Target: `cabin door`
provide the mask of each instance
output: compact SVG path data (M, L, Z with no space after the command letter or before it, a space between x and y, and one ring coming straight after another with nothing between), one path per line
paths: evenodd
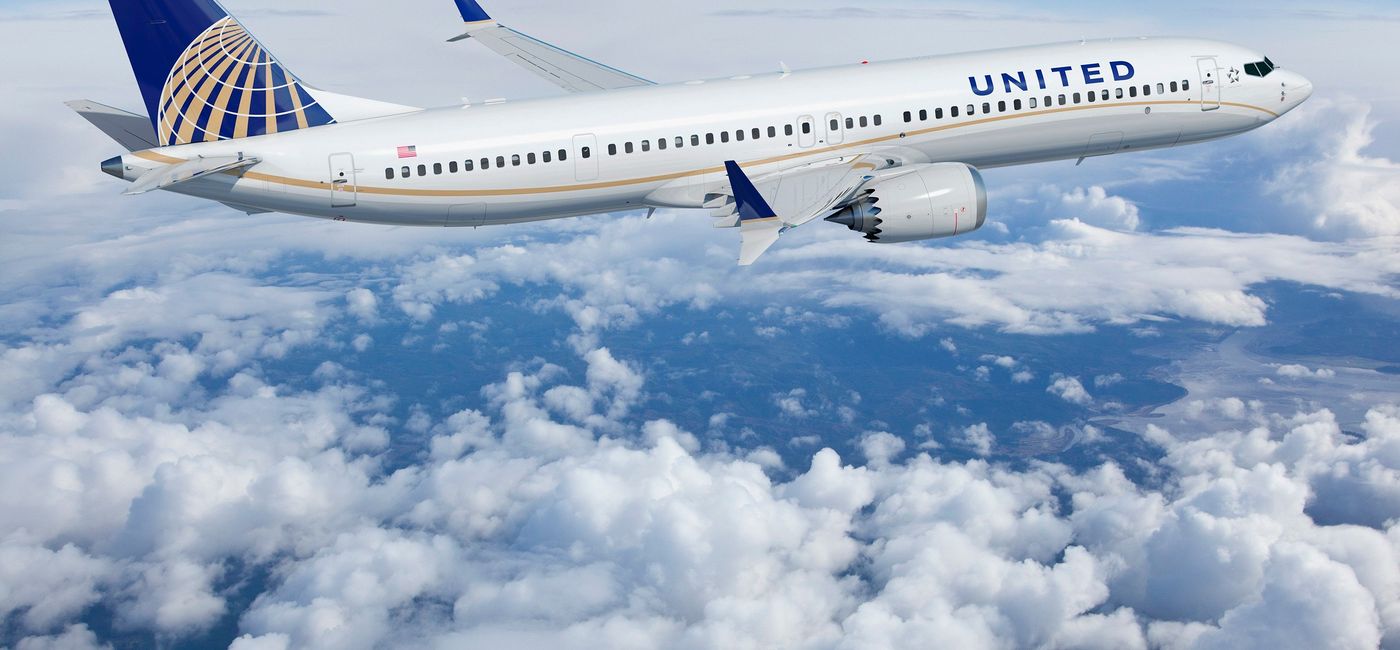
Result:
M1201 110L1206 111L1216 110L1220 107L1221 97L1221 86L1218 66L1215 58L1211 57L1198 59L1198 65L1200 76L1201 98Z
M331 196L331 207L352 207L356 205L357 195L356 173L353 156L349 153L336 153L329 156L329 165Z
M573 156L575 161L576 181L589 181L596 180L598 176L598 153L595 134L581 134L573 137Z

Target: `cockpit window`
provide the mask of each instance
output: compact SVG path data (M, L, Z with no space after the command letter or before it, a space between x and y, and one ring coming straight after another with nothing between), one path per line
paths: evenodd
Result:
M1245 64L1245 71L1248 75L1262 78L1268 76L1277 66L1271 60L1266 57L1263 61L1250 63Z

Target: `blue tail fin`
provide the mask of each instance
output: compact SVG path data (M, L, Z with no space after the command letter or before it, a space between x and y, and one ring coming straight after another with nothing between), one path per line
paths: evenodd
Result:
M245 137L325 125L335 121L299 80L289 73L268 51L214 0L109 0L148 111L162 146Z

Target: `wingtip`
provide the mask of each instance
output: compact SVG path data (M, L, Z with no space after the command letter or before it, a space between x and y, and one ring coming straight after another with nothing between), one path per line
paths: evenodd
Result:
M464 22L469 23L488 21L492 20L491 16L486 12L476 0L454 0Z

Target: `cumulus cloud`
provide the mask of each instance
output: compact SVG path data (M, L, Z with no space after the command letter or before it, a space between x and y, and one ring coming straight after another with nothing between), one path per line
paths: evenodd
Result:
M1092 403L1093 399L1078 378L1056 374L1047 388L1047 392L1055 395L1068 402L1079 405L1086 405Z
M1301 364L1281 364L1276 367L1275 371L1278 376L1292 379L1303 378L1329 379L1336 376L1336 372L1328 368L1321 368L1313 369Z
M823 448L791 472L766 448L703 451L698 437L668 421L634 416L648 379L635 363L601 347L577 353L578 373L541 359L516 367L480 390L483 404L437 420L419 408L402 425L387 416L393 406L342 367L315 375L318 383L296 390L255 377L259 352L236 355L224 381L209 387L167 381L204 372L179 359L208 356L211 368L224 349L148 344L149 352L133 354L131 335L151 325L106 317L116 335L64 327L47 346L91 345L78 376L41 380L34 394L10 401L0 442L0 506L7 534L0 543L4 583L24 586L0 593L0 606L28 644L101 644L82 623L84 612L100 602L125 626L177 639L208 630L234 606L224 590L237 566L267 568L267 584L238 619L238 648L506 645L517 647L925 646L931 642L962 646L1135 647L1192 643L1232 646L1264 627L1308 645L1393 643L1400 626L1400 586L1394 528L1400 517L1400 409L1378 405L1354 439L1325 411L1284 414L1262 411L1241 431L1150 431L1144 437L1162 449L1161 489L1134 484L1112 463L1078 470L1043 462L1019 470L979 460L956 463L909 451L903 439L878 430L859 437L863 466ZM358 316L322 314L330 295L304 295L310 320L269 321L232 347L254 351L304 326L313 334ZM428 454L389 466L388 428L427 432ZM985 456L997 442L985 423L956 433L959 446ZM796 389L772 397L807 415L809 393ZM1087 393L1077 378L1054 377L1066 399ZM167 404L153 409L110 395L119 376L127 399ZM227 325L185 319L192 331L222 332ZM233 309L215 321L242 321L245 312ZM991 367L1019 367L1019 362L994 356ZM1310 607L1328 620L1296 616Z
M1087 223L1114 230L1134 231L1138 229L1141 222L1139 210L1135 204L1123 197L1109 195L1103 187L1095 185L1088 188L1078 188L1065 192L1053 186L1046 186L1040 193L1047 211L1063 212L1055 216L1063 218L1074 218Z
M1383 156L1367 153L1374 143L1373 133L1377 125L1370 104L1323 98L1313 100L1300 109L1300 117L1267 135L1274 148L1295 154L1293 163L1283 166L1268 185L1268 190L1287 202L1307 209L1296 214L1314 233L1337 238L1388 236L1400 235L1400 163Z

